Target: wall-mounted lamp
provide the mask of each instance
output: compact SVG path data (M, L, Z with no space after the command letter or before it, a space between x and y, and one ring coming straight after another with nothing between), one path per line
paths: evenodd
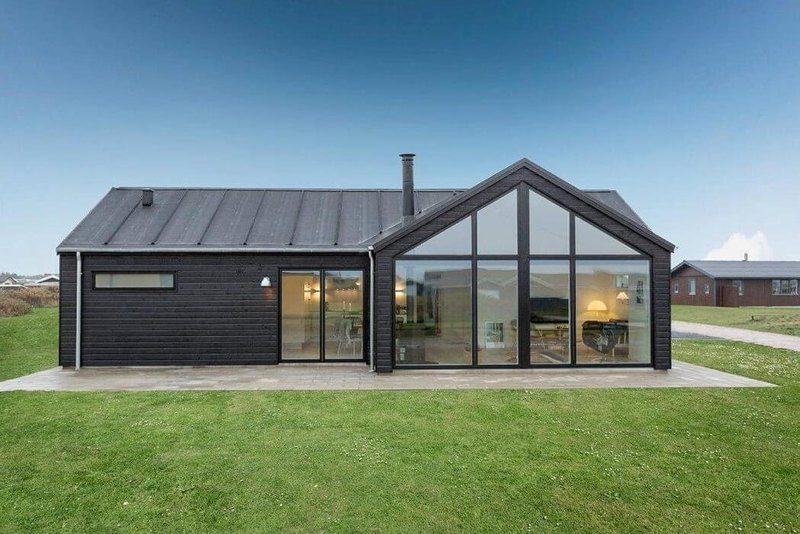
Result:
M260 285L262 287L272 287L272 285L271 281L269 277L264 277L261 282Z
M627 304L629 301L629 297L625 291L620 291L616 297L616 300L620 302L622 304Z

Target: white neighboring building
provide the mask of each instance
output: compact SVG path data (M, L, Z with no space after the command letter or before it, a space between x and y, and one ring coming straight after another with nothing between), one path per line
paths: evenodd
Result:
M0 289L15 289L23 287L23 284L15 278L11 276L7 276L3 281L0 281Z
M50 274L52 275L47 275L32 283L26 285L32 286L59 287L60 280L58 275Z

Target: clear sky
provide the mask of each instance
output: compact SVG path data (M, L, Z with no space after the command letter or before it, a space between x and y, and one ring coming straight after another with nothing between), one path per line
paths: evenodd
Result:
M402 2L287 1L283 2L0 1L0 270L32 274L57 269L55 247L111 186L399 187L401 151L417 152L416 179L418 187L463 187L472 185L524 156L581 188L617 188L656 232L678 245L674 261L739 254L748 249L754 259L800 259L800 5L799 1L707 2Z

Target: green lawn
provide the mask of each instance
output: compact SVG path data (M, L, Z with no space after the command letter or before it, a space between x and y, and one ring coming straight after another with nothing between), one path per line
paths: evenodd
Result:
M727 308L704 306L672 305L672 319L682 321L741 328L760 331L800 336L800 308Z
M16 317L0 317L0 381L41 370L58 366L58 307L50 308L36 308L28 314Z
M764 389L524 390L395 392L0 393L0 531L337 531L706 531L741 530L798 531L800 522L800 367L797 353L730 342L682 341L675 343L675 357L778 383L783 387Z

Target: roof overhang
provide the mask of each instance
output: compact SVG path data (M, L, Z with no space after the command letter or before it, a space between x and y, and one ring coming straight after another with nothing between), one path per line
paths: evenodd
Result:
M170 253L224 254L229 253L272 253L281 254L298 253L307 254L311 253L320 254L353 254L357 253L366 254L368 250L368 246L360 247L303 247L299 246L283 247L269 247L247 246L236 247L203 245L201 246L179 246L173 247L163 246L141 247L110 246L94 247L76 247L66 246L57 248L57 254L76 253Z
M591 197L579 189L527 159L523 158L468 190L436 206L422 216L417 218L392 234L376 242L374 246L376 251L380 251L401 238L417 229L461 203L466 201L510 175L522 169L527 169L621 224L670 253L674 251L675 245L634 221Z

